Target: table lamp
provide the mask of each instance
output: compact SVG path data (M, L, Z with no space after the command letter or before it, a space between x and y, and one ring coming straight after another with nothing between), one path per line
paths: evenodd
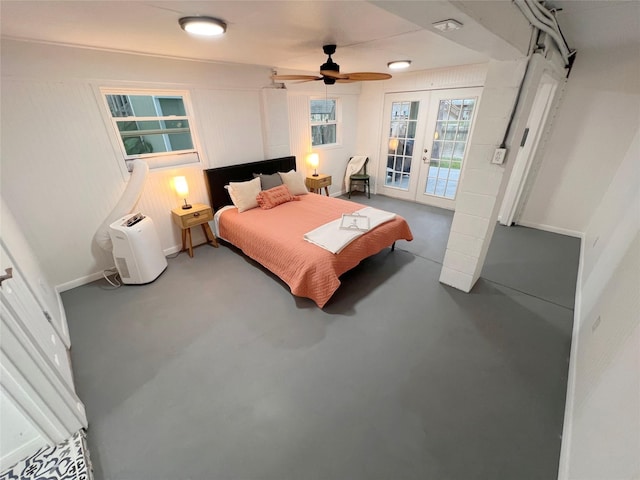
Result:
M188 185L185 176L175 176L174 179L174 186L176 191L178 195L184 199L184 205L182 205L182 209L189 209L193 206L187 203L187 197L189 193Z
M315 174L311 175L315 177L318 176L317 170L317 167L319 163L319 157L317 153L312 153L308 155L307 160L310 166L314 167L314 173Z

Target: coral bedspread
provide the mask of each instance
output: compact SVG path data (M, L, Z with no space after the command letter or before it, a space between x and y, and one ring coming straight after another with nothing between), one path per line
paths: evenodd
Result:
M304 234L328 222L341 218L343 213L352 213L365 206L357 203L315 194L299 195L299 201L291 201L269 210L257 208L240 213L234 208L223 211L220 216L218 229L220 237L238 247L247 255L281 278L290 288L294 295L312 299L321 309L340 286L339 276L359 264L361 260L377 253L399 240L412 240L413 236L405 219L399 216L369 231L352 242L337 255L304 240Z

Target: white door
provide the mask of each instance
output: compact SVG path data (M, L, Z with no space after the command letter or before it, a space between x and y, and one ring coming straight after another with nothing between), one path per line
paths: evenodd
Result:
M378 178L378 193L406 200L415 200L420 161L423 151L424 132L430 96L429 92L410 92L408 93L395 93L385 95L384 121Z
M517 215L522 206L521 201L530 172L533 166L540 141L550 113L553 108L559 81L555 76L545 72L542 76L527 122L527 126L516 157L501 206L498 219L501 224L510 226L518 220Z
M0 397L3 427L0 431L0 469L5 469L45 444L51 445L63 441L82 428L88 426L84 406L75 392L67 348L34 295L20 265L0 238L0 273L3 277L0 288Z
M379 193L395 197L455 210L455 200L458 186L462 177L463 167L476 109L481 91L480 87L460 89L396 94L388 94L385 99L385 127L381 159L387 159L380 165L379 177L385 180L379 183Z

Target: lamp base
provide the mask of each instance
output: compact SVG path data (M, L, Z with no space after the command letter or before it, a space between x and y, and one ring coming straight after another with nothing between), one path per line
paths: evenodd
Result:
M320 176L316 173L312 174L313 178L314 177Z
M186 210L187 209L191 209L192 207L192 205L188 204L186 204L181 207L181 208Z

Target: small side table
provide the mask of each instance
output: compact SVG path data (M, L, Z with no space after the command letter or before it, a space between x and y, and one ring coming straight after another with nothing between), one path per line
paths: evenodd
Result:
M307 176L305 180L305 185L314 193L321 193L321 189L324 187L326 195L329 196L328 188L332 183L332 176L325 174L319 174L316 176Z
M192 227L200 225L207 240L207 243L217 248L219 244L208 223L209 221L213 220L213 214L210 206L202 204L193 204L191 209L183 209L179 207L172 209L172 216L174 223L180 227L182 231L182 251L188 250L189 257L193 257L193 250L191 230Z

